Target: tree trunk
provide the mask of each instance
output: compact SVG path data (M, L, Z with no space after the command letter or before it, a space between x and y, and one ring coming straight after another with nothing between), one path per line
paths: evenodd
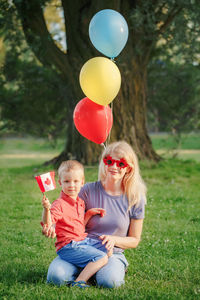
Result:
M66 98L66 104L68 108L66 144L64 151L50 162L57 165L63 160L71 158L77 159L86 164L96 163L102 150L101 146L87 140L76 131L73 121L73 111L76 105L81 99L85 97L80 87L79 80L79 75L82 65L89 59L96 56L102 56L91 44L88 33L89 23L94 14L103 9L108 8L107 1L95 1L77 0L71 1L63 0L62 3L64 11L67 37L67 52L66 54L57 49L46 28L42 12L41 5L39 0L21 0L21 2L14 0L20 16L27 41L32 48L38 59L45 65L54 66L58 70L63 81L68 88L69 92ZM134 52L135 39L141 37L133 32L133 27L129 25L129 40L116 62L120 70L122 78L122 83L120 91L113 103L113 107L114 121L110 141L120 140L124 140L131 144L141 159L159 160L159 156L154 152L147 130L147 109L146 105L147 91L147 67L148 59L147 54L150 46L144 44L143 54L138 58ZM129 16L135 1L120 1L114 0L109 2L109 7L121 12L124 16L129 24Z
M131 59L126 61L122 59L122 63L119 62L119 65L122 77L122 87L118 96L113 102L114 122L115 125L112 130L111 136L111 140L124 140L131 144L136 152L140 159L148 159L158 161L159 157L152 148L152 144L150 139L148 135L147 126L147 107L146 103L147 95L147 89L146 85L147 81L147 72L146 67L139 63L137 59L133 56Z

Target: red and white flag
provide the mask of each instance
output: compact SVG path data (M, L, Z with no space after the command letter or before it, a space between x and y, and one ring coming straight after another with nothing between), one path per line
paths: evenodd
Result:
M51 172L47 172L49 173L42 174L38 176L35 176L35 180L36 179L38 184L41 191L41 192L45 193L43 192L54 190L56 188L55 177L55 172L53 171Z

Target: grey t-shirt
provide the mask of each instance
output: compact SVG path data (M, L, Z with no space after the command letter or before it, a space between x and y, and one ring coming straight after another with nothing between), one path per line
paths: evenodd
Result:
M102 208L106 210L106 214L104 217L100 217L100 215L96 215L91 218L87 224L86 229L87 234L88 232L88 237L95 238L97 239L101 234L110 235L114 235L123 237L127 236L130 223L130 219L144 219L145 202L142 198L138 206L133 206L128 212L128 201L127 197L123 195L117 196L113 196L108 194L104 189L100 181L96 182L88 183L83 186L78 196L85 201L86 210L93 208ZM121 249L117 248L115 252L121 252Z

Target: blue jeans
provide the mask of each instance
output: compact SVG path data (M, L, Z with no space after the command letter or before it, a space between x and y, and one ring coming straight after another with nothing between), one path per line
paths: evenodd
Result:
M84 268L89 262L94 262L102 258L106 255L107 251L104 245L102 245L102 242L98 240L89 238L86 237L84 240L78 241L72 241L68 244L61 248L57 253L61 259L68 262L78 267Z
M107 264L98 271L95 275L96 282L99 287L111 288L118 287L124 284L125 273L128 263L125 257L122 253L117 253L112 255L109 259ZM47 277L47 282L58 285L63 285L70 281L75 280L79 274L82 269L77 267L74 265L63 260L60 257L56 257L52 262L49 267Z

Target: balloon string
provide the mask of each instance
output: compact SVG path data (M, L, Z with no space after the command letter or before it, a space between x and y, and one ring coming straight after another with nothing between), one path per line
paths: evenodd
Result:
M106 148L106 147L104 143L99 144L104 147L105 150Z
M108 137L106 141L106 145L109 144L110 140L112 127L109 133ZM112 117L113 115L113 102L111 102L111 107Z
M106 138L109 134L108 129L108 115L107 106L105 111L106 123ZM106 142L106 148L107 146L107 140Z

